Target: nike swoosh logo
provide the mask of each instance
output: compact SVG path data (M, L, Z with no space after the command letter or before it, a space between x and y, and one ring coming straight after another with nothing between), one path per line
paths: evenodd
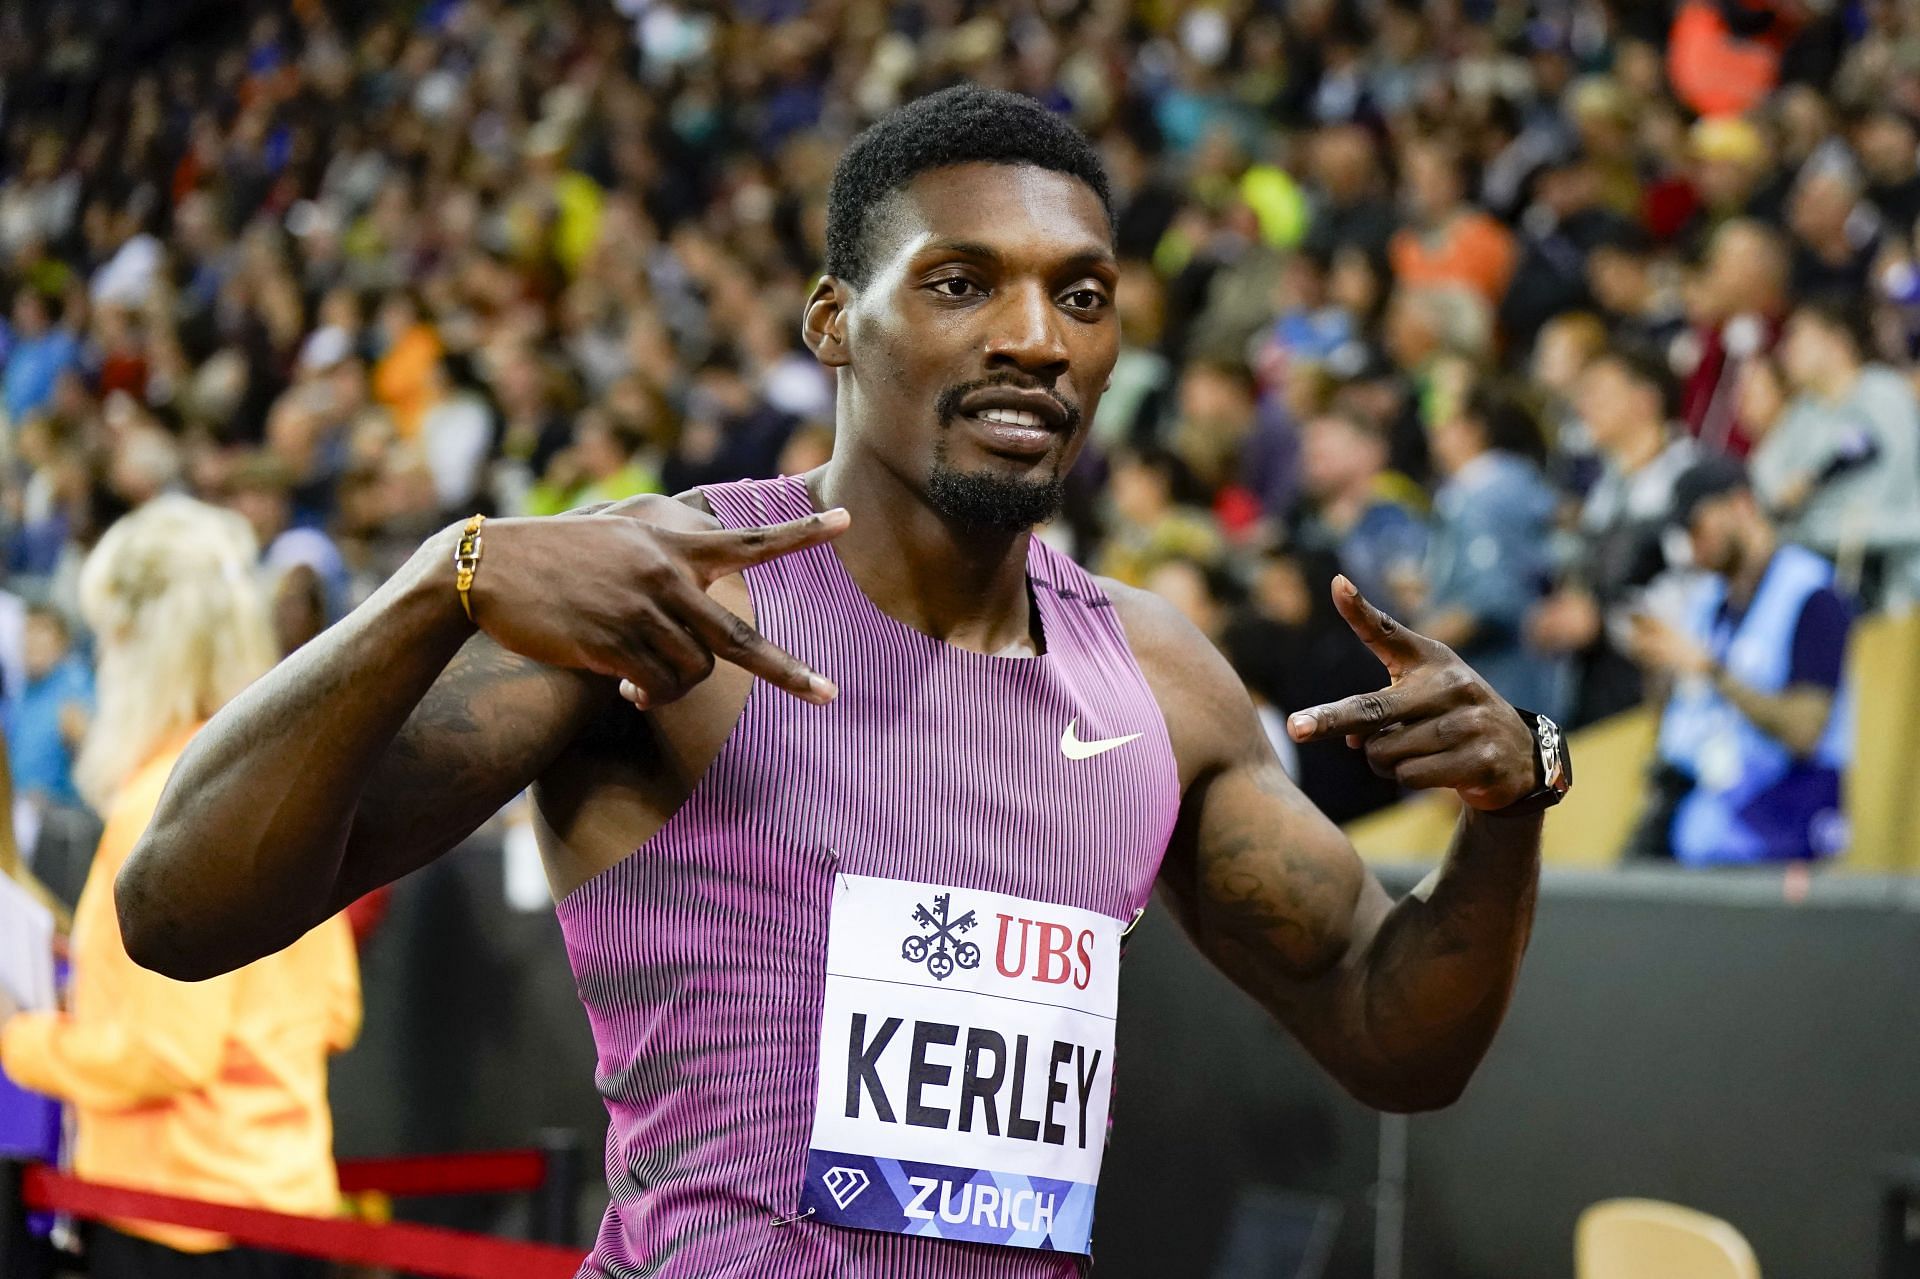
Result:
M1077 716L1064 730L1059 744L1061 753L1071 760L1084 760L1117 748L1131 742L1142 735L1138 732L1124 736L1094 741L1082 741L1075 735Z

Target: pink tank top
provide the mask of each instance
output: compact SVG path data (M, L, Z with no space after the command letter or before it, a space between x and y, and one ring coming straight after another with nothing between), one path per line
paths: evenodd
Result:
M1046 1241L1057 1212L1091 1214L1091 1186L1055 1203L1045 1178L977 1176L978 1185L922 1193L921 1164L841 1159L810 1146L824 1061L843 1047L826 1041L829 933L838 895L859 885L916 908L887 912L871 938L835 936L835 948L868 941L908 968L928 1000L1021 963L1055 964L1035 1006L1079 986L1090 933L1052 943L1041 915L1127 924L1147 903L1178 810L1179 779L1161 712L1131 653L1113 604L1084 569L1033 538L1027 566L1046 651L1036 658L998 658L950 646L887 617L858 589L830 546L817 546L745 571L758 627L771 641L837 681L839 698L819 708L756 680L736 726L688 800L646 845L565 897L557 911L598 1049L596 1083L611 1116L606 1149L611 1203L583 1275L696 1279L1059 1279L1084 1272L1085 1258ZM855 1021L847 1111L950 1126L962 1077L984 1090L965 1107L975 1126L965 1139L930 1127L915 1135L934 1142L979 1139L986 1128L1087 1143L1089 1052L1048 1059L1044 1037L996 1035L998 1059L980 1053L975 1031L889 1025L877 1016ZM729 528L781 522L812 512L804 482L788 477L706 488L711 511ZM928 1202L906 1214L916 1234L827 1223L882 1203L896 1220L914 1195ZM989 1068L1002 1094L1019 1066L1038 1106L986 1097ZM912 1098L882 1077L882 1056L920 1071ZM1038 905L1023 912L991 905L1016 898ZM920 998L903 982L892 996Z

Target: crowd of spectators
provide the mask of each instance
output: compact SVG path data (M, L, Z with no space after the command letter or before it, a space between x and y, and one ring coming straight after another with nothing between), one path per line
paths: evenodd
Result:
M1105 0L739 0L263 0L163 5L0 0L0 279L12 301L0 339L0 546L17 608L0 611L8 731L20 790L68 804L67 756L84 731L90 696L73 598L78 562L113 519L166 491L185 491L242 512L260 537L282 645L290 650L369 593L428 531L476 511L516 515L819 465L832 449L833 383L798 344L798 315L822 253L826 187L841 145L881 110L962 79L1027 92L1096 138L1116 187L1124 347L1054 537L1098 570L1171 597L1230 655L1255 693L1280 711L1375 686L1381 677L1326 599L1334 571L1467 657L1511 700L1579 725L1636 704L1650 691L1634 620L1675 558L1674 486L1703 457L1749 458L1754 492L1784 538L1836 561L1846 595L1872 609L1920 597L1920 163L1920 17L1893 0L1307 0L1178 4ZM1291 760L1309 794L1338 819L1390 802L1395 792L1337 743Z

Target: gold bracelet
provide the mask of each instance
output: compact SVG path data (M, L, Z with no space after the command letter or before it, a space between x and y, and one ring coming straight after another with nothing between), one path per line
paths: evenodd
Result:
M469 594L483 553L483 541L479 532L486 519L485 515L475 514L466 523L454 552L453 563L456 573L455 585L464 611L470 622L474 619Z

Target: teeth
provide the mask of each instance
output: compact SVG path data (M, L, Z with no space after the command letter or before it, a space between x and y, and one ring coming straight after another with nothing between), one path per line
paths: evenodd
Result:
M1044 425L1042 418L1037 414L1013 409L995 408L983 411L978 415L982 420L1021 427L1036 428Z

